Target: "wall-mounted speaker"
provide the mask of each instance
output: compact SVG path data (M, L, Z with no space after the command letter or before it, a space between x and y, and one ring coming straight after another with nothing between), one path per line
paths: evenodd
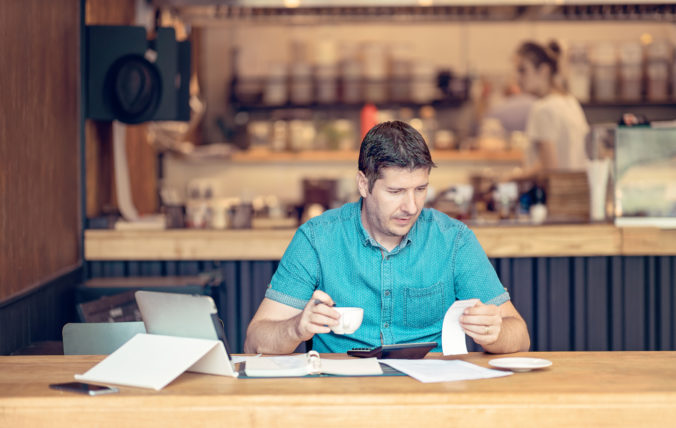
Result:
M177 42L173 28L157 28L155 37L148 40L145 27L127 26L86 26L86 80L87 118L99 120L119 120L125 123L133 124L147 121L174 120L186 121L190 120L189 95L190 61L190 41Z

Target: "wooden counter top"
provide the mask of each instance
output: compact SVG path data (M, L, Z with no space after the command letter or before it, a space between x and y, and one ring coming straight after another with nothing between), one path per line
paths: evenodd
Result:
M140 231L85 230L85 260L280 260L296 229L266 230L188 230ZM489 257L553 257L627 255L676 255L676 230L663 230L648 228L627 228L621 229L609 224L579 224L575 225L507 226L471 226Z
M96 356L0 356L0 426L61 427L79 426L116 427L136 426L159 427L225 426L240 427L299 427L424 426L521 427L540 426L559 427L582 426L664 426L676 418L676 352L546 352L514 354L518 356L546 358L554 363L549 368L497 378L454 382L422 383L405 376L284 378L272 379L240 379L185 372L161 391L120 386L120 393L93 397L48 389L48 384L72 381L74 373L83 373L104 357ZM471 352L460 357L443 357L435 353L434 358L459 359L489 368L488 361L499 356Z

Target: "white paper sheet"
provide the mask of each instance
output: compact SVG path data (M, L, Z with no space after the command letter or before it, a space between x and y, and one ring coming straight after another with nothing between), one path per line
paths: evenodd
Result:
M379 361L393 368L410 376L423 383L469 380L499 377L507 376L513 374L512 372L484 368L471 363L459 360L440 360L430 359L410 360L384 359Z
M224 352L216 352L221 356L209 356L211 352L218 351L222 343L216 340L201 339L145 334L138 334L84 374L74 376L79 380L133 386L160 390L185 371L193 366L204 357L208 356L207 360L219 359L219 365L230 364ZM200 372L206 372L204 367Z
M465 333L458 320L466 308L474 306L479 300L475 299L463 300L455 301L447 311L444 318L442 329L442 345L443 355L455 355L468 353L466 343Z
M247 359L260 357L261 355L262 354L258 354L255 356L245 356L235 355L231 355L231 360L233 364L241 363L242 362L247 361Z
M301 355L285 356L257 357L247 358L245 369L246 376L257 377L291 377L304 376L308 374L308 361L306 353Z

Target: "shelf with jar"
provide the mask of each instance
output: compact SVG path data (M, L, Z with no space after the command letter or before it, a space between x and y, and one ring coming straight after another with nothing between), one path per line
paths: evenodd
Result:
M427 70L424 75L416 78L348 79L339 76L319 78L313 78L310 74L301 84L287 79L278 82L270 83L274 77L235 79L231 82L231 90L230 105L234 111L257 112L267 112L292 109L308 109L332 112L358 111L367 103L374 104L380 109L410 108L415 109L427 105L437 108L450 108L457 107L468 101L471 79L467 77L458 76L447 70Z
M257 23L278 23L333 24L349 21L372 22L404 21L409 22L452 22L485 21L495 22L520 20L539 21L667 21L673 21L676 14L676 5L665 2L628 1L610 2L606 1L552 0L535 1L451 0L422 1L418 0L387 2L380 0L370 0L357 2L297 2L293 8L281 3L295 3L270 0L227 2L184 0L164 0L156 3L168 3L182 19L194 25L207 23L214 25L238 21Z
M676 96L676 64L672 41L665 39L655 39L647 32L640 39L620 42L612 41L604 41L593 43L575 43L570 46L568 54L568 86L572 94L576 96L584 106L589 108L598 107L604 108L621 107L633 108L648 107L673 107Z

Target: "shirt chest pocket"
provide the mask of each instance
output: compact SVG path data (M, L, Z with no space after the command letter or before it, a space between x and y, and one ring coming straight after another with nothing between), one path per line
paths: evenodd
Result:
M445 303L444 288L442 283L438 283L429 287L419 288L404 288L404 323L407 327L422 328L430 326L443 318L444 314Z

